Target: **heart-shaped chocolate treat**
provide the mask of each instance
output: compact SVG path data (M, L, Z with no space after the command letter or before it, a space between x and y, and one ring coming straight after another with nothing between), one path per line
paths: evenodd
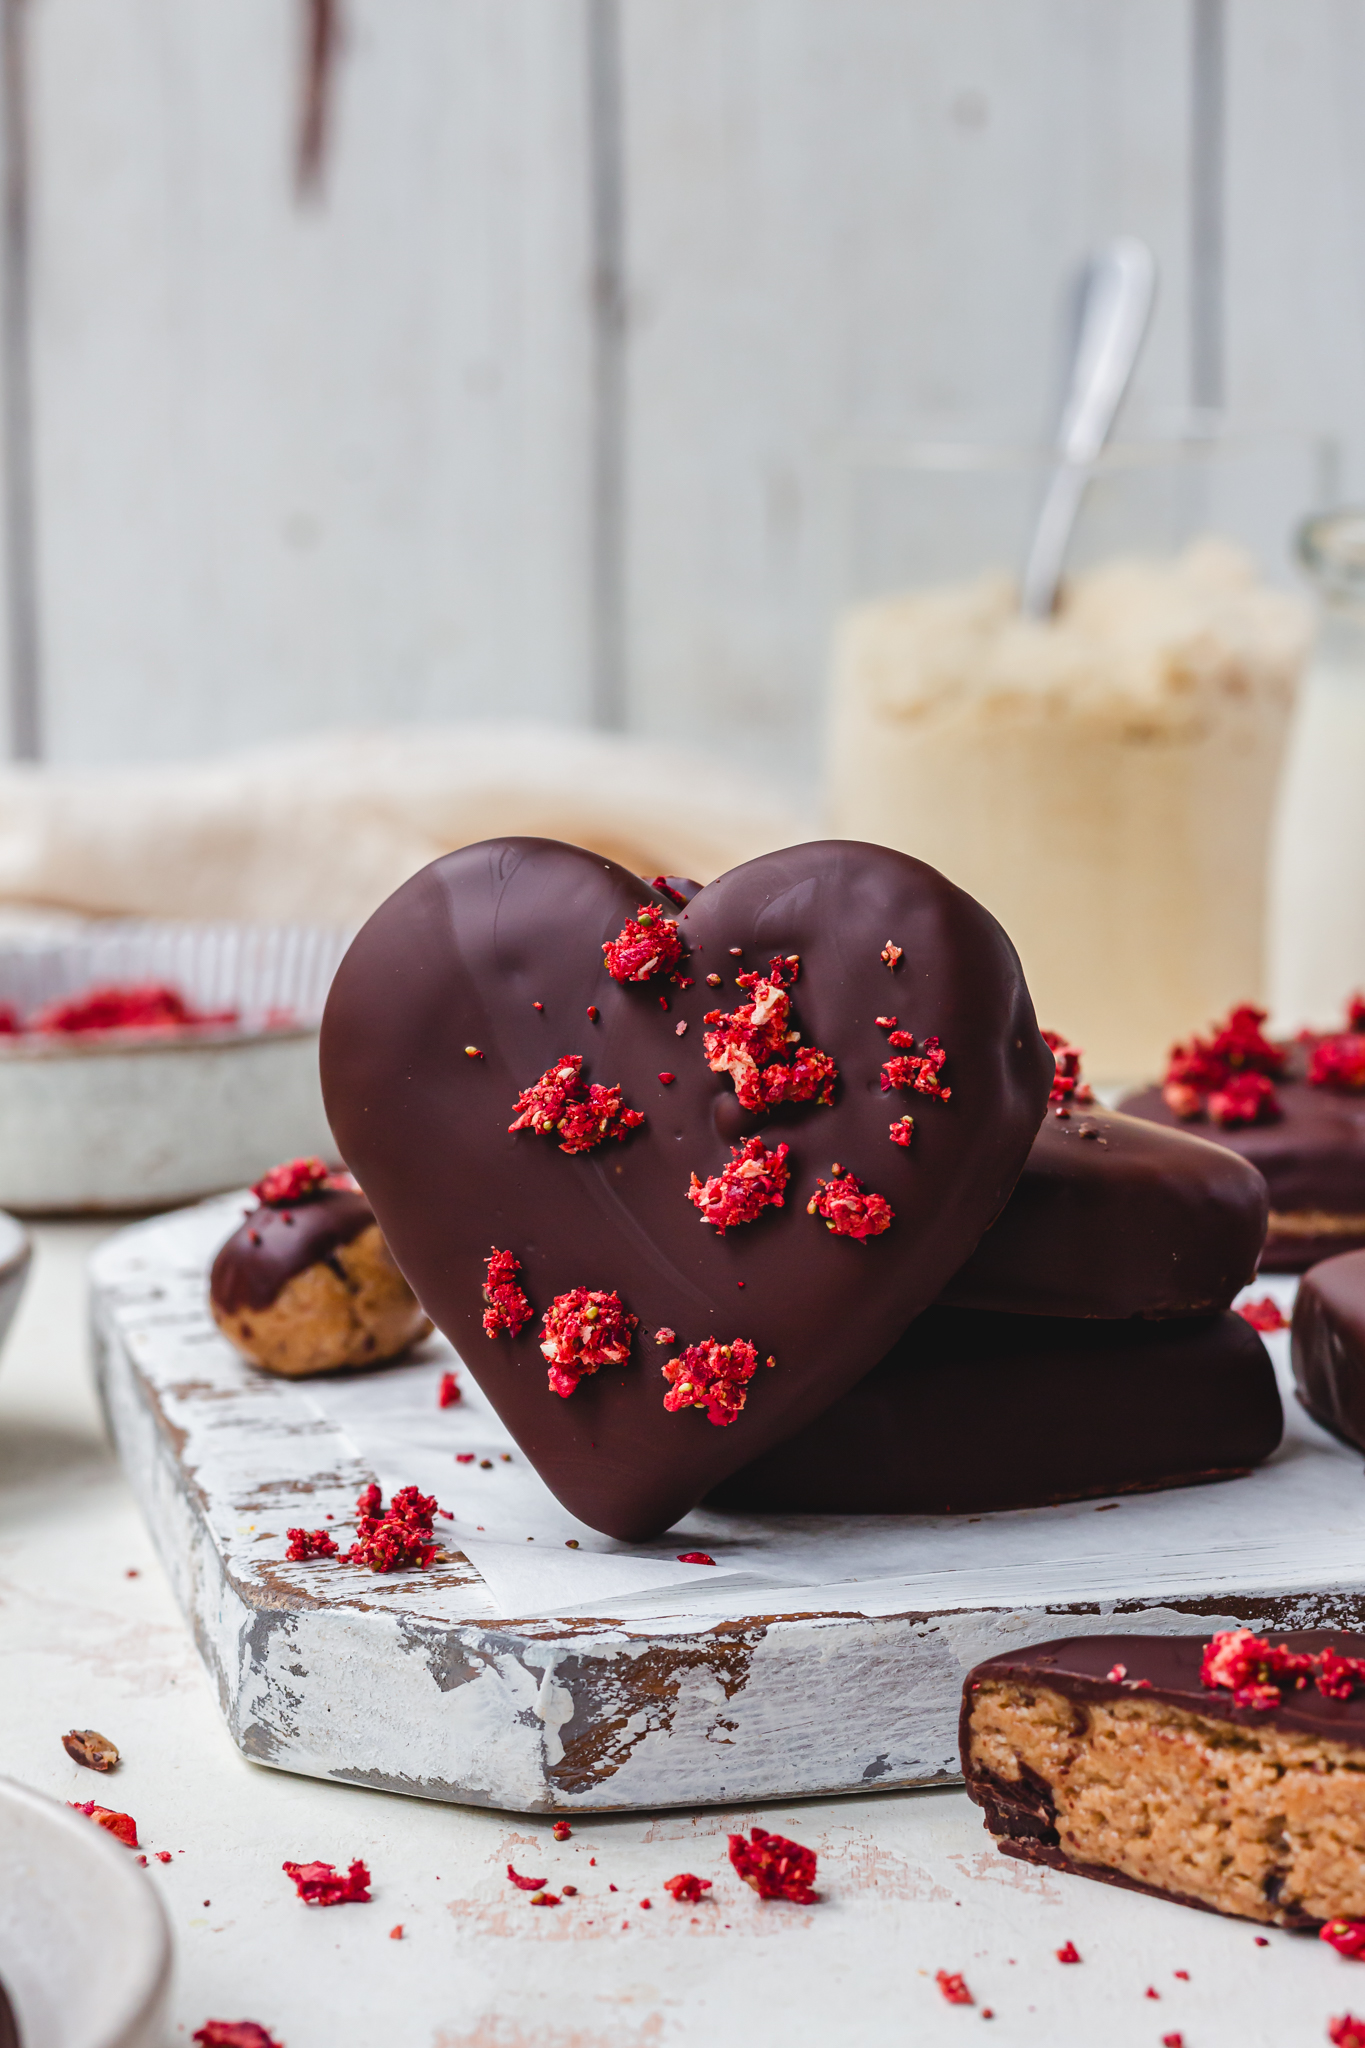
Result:
M676 882L652 887L602 857L554 841L511 839L462 848L418 873L370 918L336 974L322 1029L322 1082L332 1130L420 1302L455 1344L538 1472L565 1506L591 1526L632 1541L663 1531L729 1474L810 1421L873 1366L962 1264L1011 1191L1043 1114L1054 1073L1011 942L982 907L926 865L876 845L824 840L748 862L691 896Z

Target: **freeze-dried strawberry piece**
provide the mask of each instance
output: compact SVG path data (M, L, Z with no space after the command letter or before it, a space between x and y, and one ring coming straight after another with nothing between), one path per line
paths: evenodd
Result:
M962 1973L939 1969L935 1974L935 1980L942 1995L948 2003L961 2006L972 2006L975 2002Z
M510 1134L525 1129L545 1137L558 1137L560 1150L573 1155L591 1150L608 1138L620 1140L645 1121L643 1113L624 1105L619 1085L584 1084L581 1074L583 1055L564 1055L535 1082L520 1093L513 1107L518 1114L508 1128Z
M782 1207L790 1169L786 1163L790 1147L783 1142L770 1152L756 1134L737 1147L731 1147L731 1161L717 1174L702 1182L692 1173L687 1198L700 1210L702 1220L713 1225L722 1236L728 1228L756 1220L767 1206Z
M302 1864L286 1860L281 1867L294 1884L298 1895L306 1904L327 1907L347 1903L371 1903L370 1888L371 1876L364 1862L355 1859L344 1877L330 1864L318 1861Z
M191 2038L202 2048L283 2048L263 2026L251 2021L236 2021L208 2020Z
M287 1529L288 1545L286 1555L288 1561L301 1562L338 1556L338 1545L328 1531L322 1528L310 1531L300 1527Z
M1064 1964L1079 1964L1082 1959L1073 1942L1069 1940L1055 1952L1057 1961Z
M884 1093L893 1089L912 1090L945 1102L951 1099L952 1089L941 1084L940 1077L947 1055L937 1036L925 1038L920 1054L900 1053L885 1062L881 1070L881 1086ZM914 1043L910 1034L894 1033L892 1042Z
M1206 1105L1208 1116L1219 1126L1226 1127L1263 1124L1279 1120L1283 1113L1270 1078L1259 1072L1245 1072L1232 1075L1225 1084L1208 1095Z
M903 948L888 939L882 950L880 956L884 963L894 971L903 956Z
M315 1199L327 1191L332 1176L322 1159L310 1157L295 1159L272 1168L253 1186L252 1191L263 1206L284 1207Z
M757 1111L788 1101L814 1101L831 1106L838 1069L829 1054L799 1044L799 1033L791 1028L791 1000L786 987L799 973L799 956L774 960L766 977L753 973L739 975L739 984L751 991L751 999L729 1014L718 1010L706 1013L703 1052L711 1071L730 1074L741 1106Z
M506 1867L506 1873L510 1882L520 1889L530 1892L534 1892L543 1889L546 1883L546 1879L542 1877L535 1878L524 1876L516 1872L513 1866L510 1862Z
M455 1371L447 1371L442 1375L438 1391L438 1407L443 1410L462 1402L462 1392ZM492 1262L498 1258L510 1258L511 1254L500 1254L495 1251L489 1261L489 1284L492 1284ZM519 1270L519 1264L513 1261L513 1271ZM531 1312L527 1302L527 1315ZM485 1299L489 1298L485 1289ZM516 1292L521 1293L519 1287Z
M486 1280L482 1291L486 1306L482 1320L486 1335L491 1339L504 1330L514 1338L534 1313L529 1300L516 1278L523 1268L511 1251L493 1248L486 1261ZM461 1398L453 1374L447 1374L442 1383L440 1406L452 1405L446 1394L446 1381L454 1387L453 1401Z
M889 1134L892 1142L902 1147L909 1147L912 1141L914 1126L913 1118L907 1113L889 1126Z
M554 1823L552 1829L553 1838L557 1841L563 1841L569 1839L572 1833L571 1825L567 1820L561 1819Z
M1236 1311L1239 1315L1261 1334L1271 1334L1288 1328L1289 1324L1278 1305L1269 1295L1258 1300L1241 1304Z
M1339 1953L1351 1959L1361 1959L1365 1954L1365 1921L1352 1921L1336 1919L1327 1921L1320 1930L1319 1938L1327 1943Z
M1177 1044L1171 1051L1163 1084L1163 1098L1176 1114L1187 1120L1201 1116L1211 1095L1226 1088L1236 1076L1255 1073L1271 1078L1283 1073L1286 1049L1265 1038L1260 1028L1268 1013L1249 1004L1236 1007L1208 1041L1193 1036L1188 1045ZM1250 1121L1255 1119L1235 1116L1223 1121ZM1270 1120L1265 1112L1259 1120Z
M679 1357L665 1362L661 1370L670 1387L662 1405L672 1414L691 1407L704 1408L711 1424L723 1427L735 1421L747 1402L747 1385L760 1363L755 1345L747 1339L736 1339L723 1345L712 1336L697 1344L688 1346ZM771 1368L776 1362L771 1356L764 1362Z
M1358 1092L1365 1089L1365 1037L1358 1026L1349 1033L1323 1039L1314 1047L1310 1057L1306 1078L1310 1085Z
M400 1488L386 1510L383 1506L381 1490L372 1482L357 1499L357 1539L342 1561L364 1565L377 1574L405 1568L427 1569L441 1548L433 1539L434 1517L437 1510L436 1496L423 1496L415 1486Z
M680 1873L664 1881L664 1889L678 1903L692 1904L701 1902L704 1893L712 1888L712 1881L701 1879L692 1873Z
M1365 2021L1348 2013L1328 2019L1327 2038L1331 2048L1365 2048Z
M1094 1101L1092 1087L1081 1078L1082 1049L1067 1042L1059 1033L1044 1031L1040 1034L1054 1054L1055 1070L1049 1100L1057 1117L1067 1118L1073 1105L1089 1105Z
M786 1838L754 1826L747 1841L742 1833L731 1833L728 1838L729 1859L740 1878L754 1889L763 1900L783 1899L802 1904L816 1903L819 1897L812 1888L817 1862L816 1853Z
M1316 1667L1315 1684L1319 1693L1326 1697L1349 1699L1357 1686L1365 1682L1365 1659L1341 1655L1329 1644L1311 1660Z
M205 1012L196 1010L178 990L164 983L129 986L94 987L78 997L60 999L46 1006L29 1022L28 1030L57 1034L128 1029L175 1031L194 1026L235 1024L238 1011Z
M637 1317L626 1312L617 1292L577 1288L554 1298L542 1321L541 1352L549 1363L548 1381L552 1391L567 1399L582 1378L593 1375L603 1364L627 1364Z
M66 1802L69 1807L89 1818L129 1848L135 1849L139 1848L136 1823L131 1815L109 1809L93 1801L81 1802Z
M807 1206L807 1214L820 1216L833 1234L847 1236L861 1242L886 1232L894 1218L894 1212L884 1196L864 1189L856 1174L843 1172L836 1162L831 1180L818 1179L815 1192Z
M604 963L610 976L619 983L645 982L660 972L670 972L682 958L683 948L676 924L655 905L642 905L635 918L628 918L616 940L603 944Z
M1232 1691L1235 1705L1266 1709L1279 1705L1282 1695L1280 1680L1292 1681L1295 1689L1301 1689L1312 1675L1323 1670L1321 1659L1313 1654L1292 1652L1284 1645L1273 1646L1247 1629L1216 1632L1204 1650L1200 1675L1202 1683L1211 1689L1220 1688ZM1360 1660L1337 1659L1341 1667L1360 1666ZM1340 1682L1338 1673L1332 1668L1329 1673L1332 1683Z

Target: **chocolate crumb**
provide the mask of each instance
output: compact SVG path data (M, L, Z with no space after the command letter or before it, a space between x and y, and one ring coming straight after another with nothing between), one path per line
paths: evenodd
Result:
M118 1749L109 1739L93 1729L71 1730L62 1737L62 1745L69 1757L79 1765L103 1773L117 1766L120 1760Z

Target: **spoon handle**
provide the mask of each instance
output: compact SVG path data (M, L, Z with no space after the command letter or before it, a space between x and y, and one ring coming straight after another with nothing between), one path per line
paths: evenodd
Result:
M1151 250L1137 238L1120 237L1090 260L1083 276L1070 378L1055 442L1056 458L1036 521L1021 586L1021 608L1026 616L1046 619L1054 609L1067 549L1084 493L1128 387L1148 326L1155 292L1156 266Z

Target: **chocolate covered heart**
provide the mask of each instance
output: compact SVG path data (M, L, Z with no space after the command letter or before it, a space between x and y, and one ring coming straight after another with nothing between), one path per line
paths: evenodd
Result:
M1045 1108L1054 1071L1011 942L983 907L924 864L882 847L839 840L796 846L745 864L699 891L654 888L602 857L557 842L520 838L471 845L432 864L397 891L360 932L337 973L322 1026L322 1082L331 1128L420 1302L458 1348L528 1458L563 1504L589 1525L631 1541L663 1531L728 1475L810 1421L870 1369L964 1261L1013 1188Z

